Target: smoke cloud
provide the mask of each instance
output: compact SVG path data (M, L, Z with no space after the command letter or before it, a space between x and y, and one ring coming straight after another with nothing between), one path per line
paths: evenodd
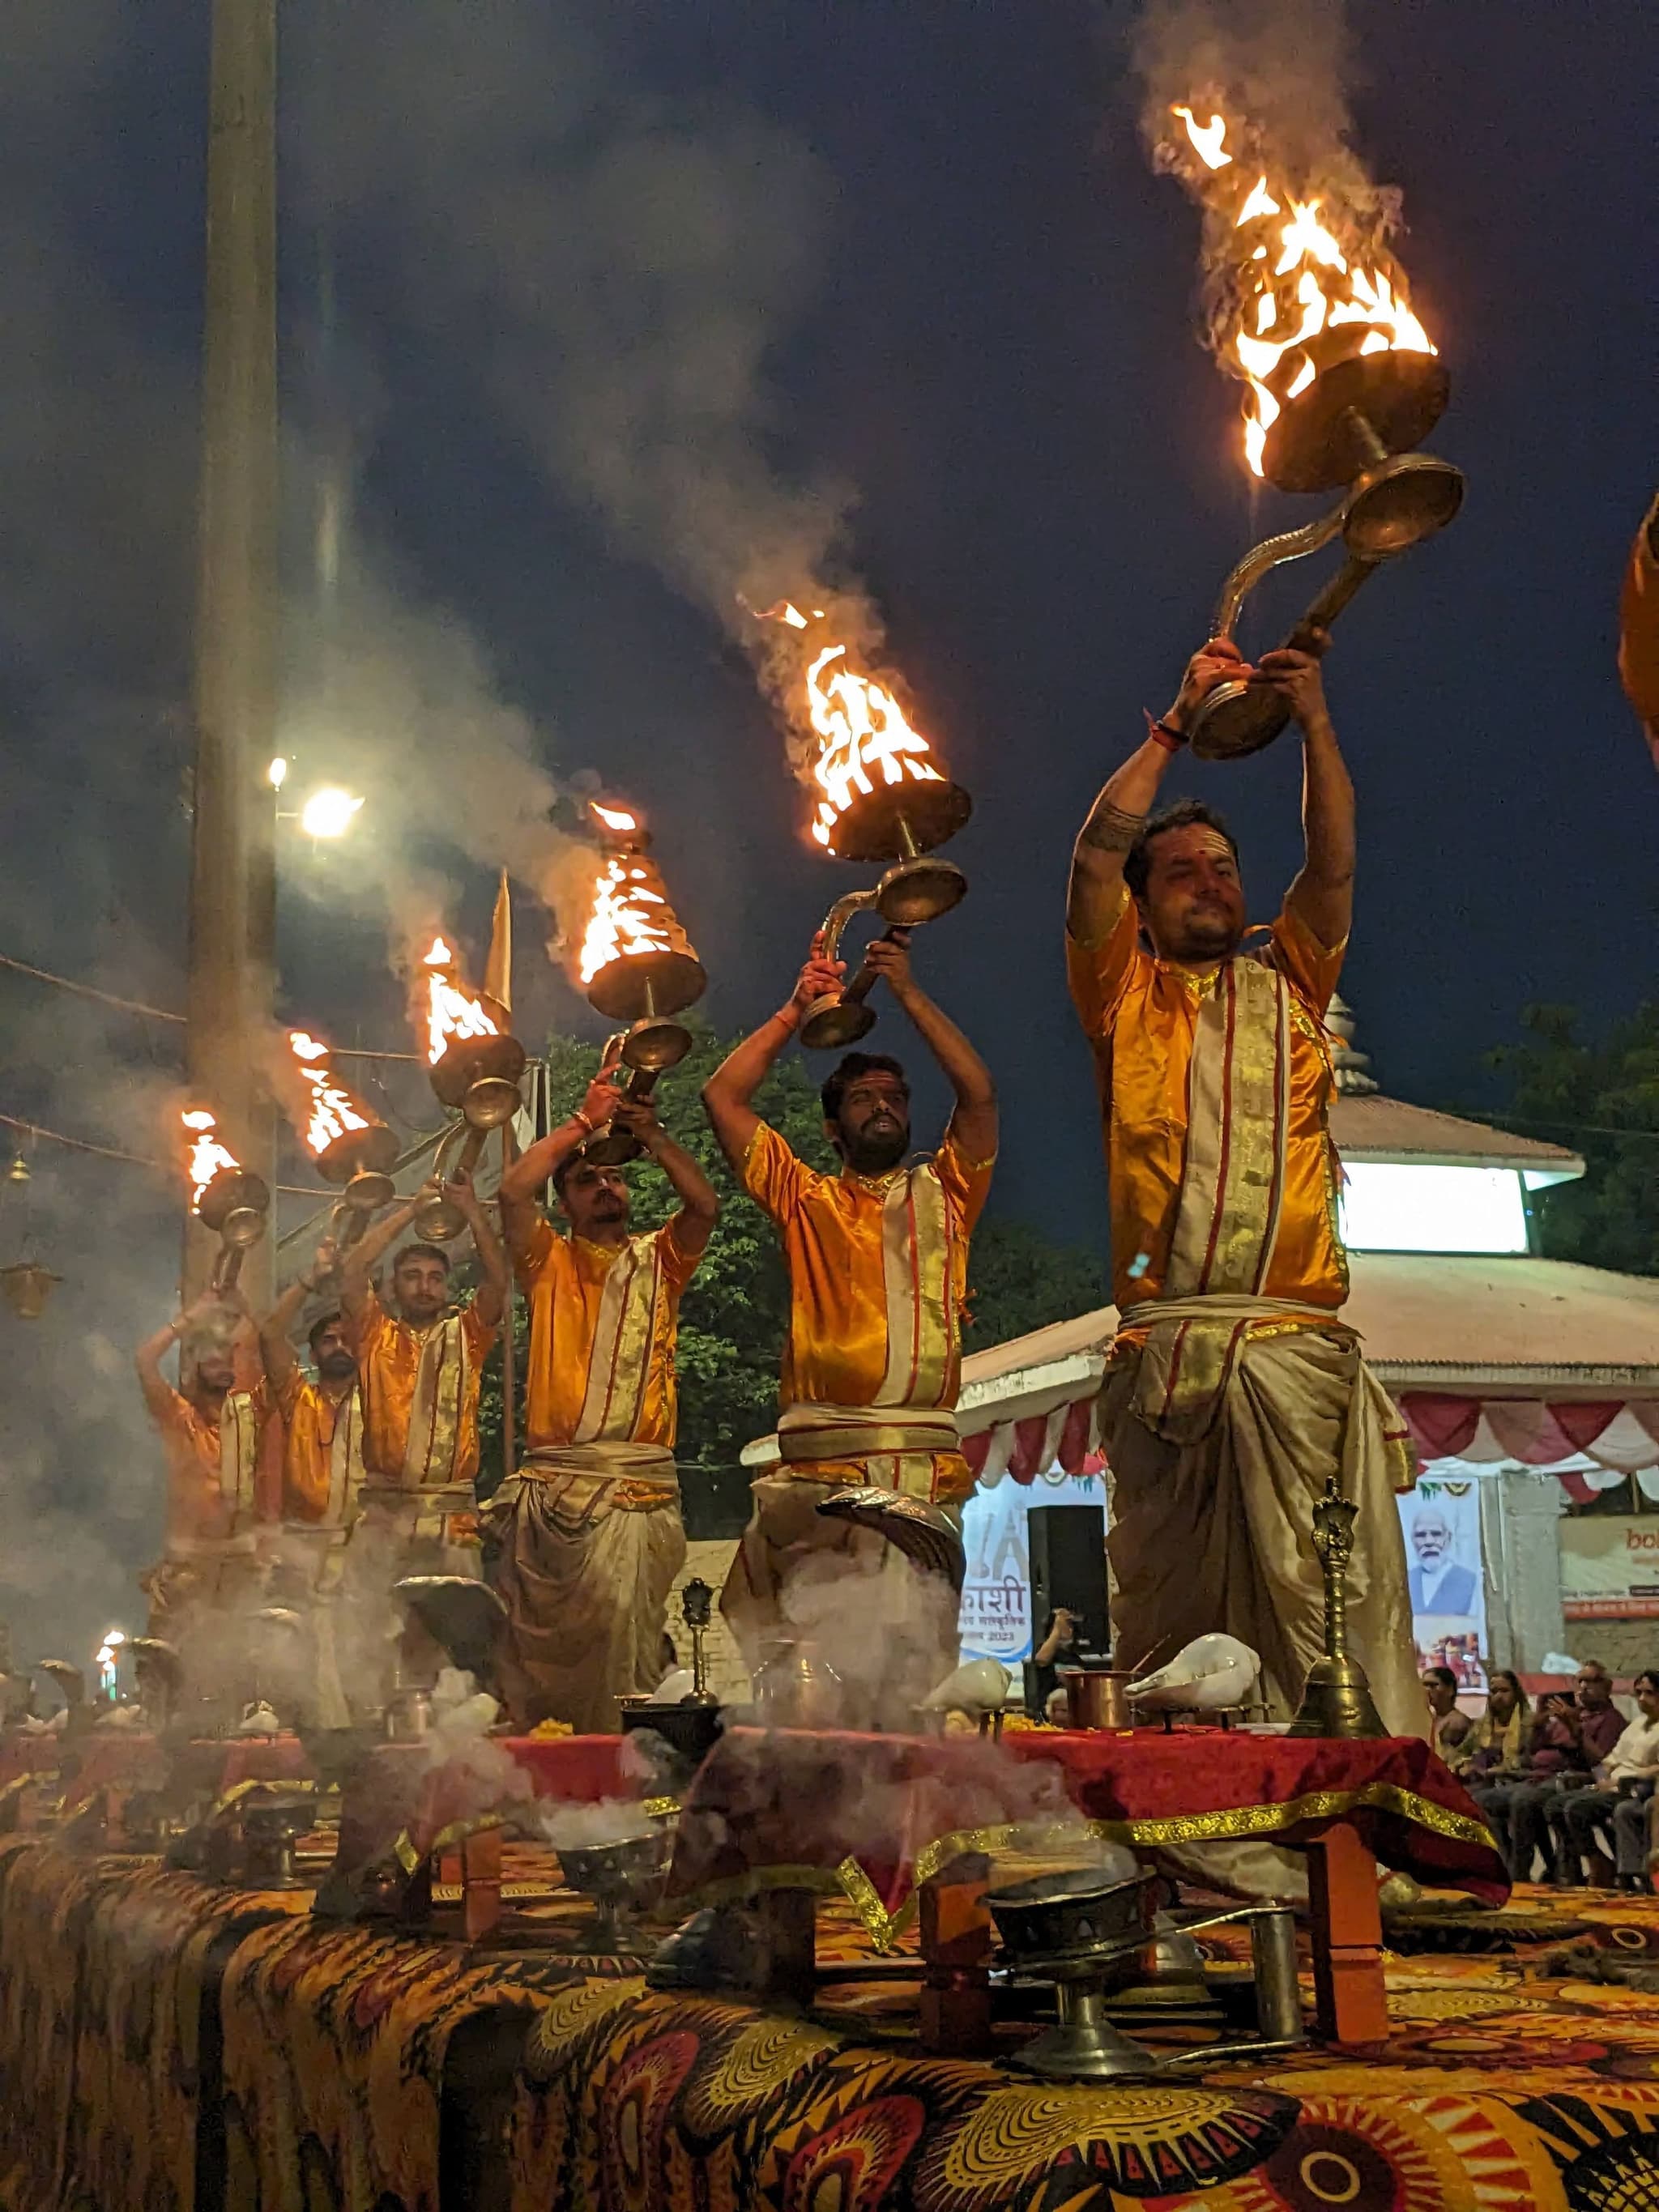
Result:
M462 326L476 334L474 368L480 396L551 484L597 514L620 551L647 562L755 654L774 693L794 690L799 645L752 614L785 596L830 610L850 642L868 651L881 635L874 609L846 575L841 555L850 488L790 471L767 361L806 301L833 194L812 154L772 125L719 101L671 110L649 91L644 58L629 52L626 17L544 0L497 0L458 10L444 0L361 0L324 18L312 9L290 43L301 88L296 162L307 204L395 295L395 313L422 332Z
M333 908L355 899L384 915L393 972L405 976L439 929L454 930L465 887L456 860L490 872L503 868L541 900L550 916L549 948L560 952L580 931L599 866L596 847L558 827L554 813L579 780L560 781L546 763L550 738L522 708L507 702L483 644L453 611L422 603L414 586L396 582L391 557L347 541L330 588L331 619L318 623L307 609L289 616L278 749L289 757L295 801L317 783L341 783L365 799L360 834L341 842L337 862L296 878Z
M1352 122L1346 90L1353 82L1354 64L1343 0L1146 0L1133 35L1133 62L1146 88L1143 127L1154 149L1168 136L1171 106L1190 104L1203 119L1211 107L1250 118L1292 170L1310 172L1343 156Z

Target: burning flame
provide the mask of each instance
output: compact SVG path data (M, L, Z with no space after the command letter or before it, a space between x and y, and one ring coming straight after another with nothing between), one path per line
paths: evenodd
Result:
M328 1065L328 1046L303 1031L289 1032L289 1043L308 1088L310 1113L304 1139L313 1155L320 1156L334 1140L349 1132L374 1126L336 1081Z
M462 991L455 977L455 957L441 935L435 938L422 964L428 972L428 1049L429 1063L435 1066L449 1045L462 1039L499 1034L497 1024L489 1018L478 999Z
M187 1154L187 1170L191 1184L191 1206L194 1212L209 1184L220 1170L237 1170L241 1164L218 1137L216 1116L205 1108L182 1112L180 1118L183 1127L191 1136Z
M888 786L905 781L944 781L939 770L930 763L928 741L909 724L893 694L880 684L845 665L845 646L826 647L813 661L806 678L809 715L821 745L811 771L821 793L811 830L815 841L830 848L836 823L858 797L875 789L872 770Z
M629 853L609 856L595 885L592 914L580 951L579 975L584 987L604 968L618 959L665 952L690 953L690 946L672 907L655 866L642 854Z
M630 812L623 809L607 806L595 800L589 800L590 810L604 826L614 831L627 832L636 830L640 826L637 818Z
M1286 404L1315 381L1318 365L1303 348L1325 331L1352 325L1355 337L1349 356L1399 349L1431 354L1437 350L1407 300L1403 273L1381 243L1384 203L1374 194L1369 207L1336 185L1318 189L1277 173L1246 126L1237 157L1224 145L1231 126L1219 112L1201 125L1189 106L1173 108L1201 166L1194 170L1177 143L1171 160L1209 217L1209 246L1222 264L1212 336L1224 363L1250 387L1244 411L1244 450L1249 469L1261 477L1267 433Z
M906 781L943 781L943 773L931 762L929 741L909 723L891 690L848 665L844 643L818 648L805 672L806 715L818 744L809 770L818 795L810 833L816 842L831 850L836 824L860 797L871 793L879 783L892 786ZM805 631L810 620L788 601L781 601L763 617ZM819 611L810 621L823 620Z

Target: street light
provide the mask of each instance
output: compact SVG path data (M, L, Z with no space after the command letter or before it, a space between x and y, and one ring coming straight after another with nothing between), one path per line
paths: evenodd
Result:
M337 838L347 834L365 800L337 787L325 787L313 793L306 801L299 817L301 829L313 838Z

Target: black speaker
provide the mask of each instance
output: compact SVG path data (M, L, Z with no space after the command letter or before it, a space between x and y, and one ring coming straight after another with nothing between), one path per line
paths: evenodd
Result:
M1033 1506L1027 1519L1031 1586L1031 1614L1034 1644L1042 1639L1052 1610L1061 1606L1078 1617L1079 1626L1069 1660L1106 1660L1110 1650L1104 1510L1097 1504Z

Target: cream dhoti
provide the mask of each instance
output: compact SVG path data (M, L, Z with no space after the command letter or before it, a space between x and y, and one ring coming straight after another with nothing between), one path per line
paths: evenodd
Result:
M1264 1698L1278 1718L1294 1712L1308 1669L1323 1650L1323 1582L1311 1540L1313 1510L1333 1469L1358 1510L1346 1598L1350 1645L1368 1672L1379 1711L1392 1733L1422 1734L1425 1722L1395 1491L1411 1468L1404 1423L1361 1358L1357 1338L1335 1318L1286 1312L1285 1302L1223 1296L1162 1301L1131 1310L1102 1395L1102 1430L1114 1482L1109 1548L1114 1575L1116 1644L1125 1664L1158 1663L1194 1636L1218 1628L1239 1638L1262 1656Z
M650 1692L662 1675L659 1649L665 1607L686 1553L674 1456L661 1446L611 1440L533 1449L489 1500L487 1522L501 1547L495 1585L509 1616L501 1672L509 1708L522 1723L556 1717L583 1733L615 1731L618 1697Z

